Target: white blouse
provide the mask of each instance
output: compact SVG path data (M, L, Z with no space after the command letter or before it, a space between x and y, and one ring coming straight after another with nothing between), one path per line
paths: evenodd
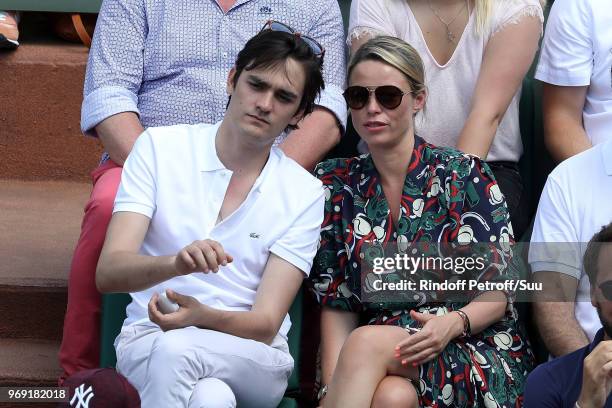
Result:
M362 34L395 36L411 44L419 53L424 62L426 83L428 94L425 112L417 115L415 126L416 134L435 145L456 147L459 136L471 109L471 101L476 85L486 47L490 38L510 24L516 24L525 16L537 16L543 24L543 13L539 0L494 0L490 23L480 36L477 32L474 11L470 16L464 31L450 60L444 65L440 65L431 54L427 46L421 30L406 0L352 0L347 44ZM518 107L521 93L519 88L500 123L486 159L490 161L507 161L518 162L522 152Z

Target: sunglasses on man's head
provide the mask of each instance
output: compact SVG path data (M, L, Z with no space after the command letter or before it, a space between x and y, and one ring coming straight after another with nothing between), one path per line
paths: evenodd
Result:
M363 108L368 102L371 93L373 93L378 103L386 109L395 109L401 104L403 96L413 92L404 92L396 86L390 85L386 85L384 86L374 87L352 86L348 87L343 94L348 106L352 109L358 110Z
M599 288L604 296L607 300L612 301L612 280L609 280L604 282L599 285Z
M274 31L285 32L294 35L304 41L311 49L317 58L322 59L325 53L325 49L321 44L311 37L297 32L289 26L283 23L273 20L268 20L265 24L260 31L269 30Z

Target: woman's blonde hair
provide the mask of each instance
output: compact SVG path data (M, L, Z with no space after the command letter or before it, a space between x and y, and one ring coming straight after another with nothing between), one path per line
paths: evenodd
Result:
M352 72L356 65L363 61L372 60L379 61L391 66L402 72L409 82L411 90L415 96L425 90L425 81L424 66L421 58L416 50L406 42L396 37L388 36L378 36L369 40L365 43L352 55L347 68L347 80L349 80Z

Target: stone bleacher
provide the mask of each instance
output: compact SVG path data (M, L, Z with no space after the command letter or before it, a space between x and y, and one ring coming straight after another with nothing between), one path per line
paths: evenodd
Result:
M0 323L0 385L55 385L60 372L57 357L67 297L67 280L72 252L78 237L83 208L91 189L88 176L99 160L101 148L96 140L83 137L78 129L83 82L88 50L84 46L53 39L43 16L25 14L21 26L21 47L13 52L0 52L0 88L4 92L0 112L0 230L0 301L2 316ZM32 404L39 408L48 404Z

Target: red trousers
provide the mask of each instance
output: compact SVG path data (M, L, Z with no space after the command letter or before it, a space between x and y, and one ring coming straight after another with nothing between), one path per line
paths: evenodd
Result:
M80 236L72 259L68 287L68 301L63 330L63 337L59 355L59 359L63 373L59 380L60 386L68 376L78 371L99 367L101 296L95 286L95 274L98 260L105 238L107 227L110 221L115 198L121 177L122 167L109 160L94 170L91 175L93 183L93 188L90 198L85 207Z

